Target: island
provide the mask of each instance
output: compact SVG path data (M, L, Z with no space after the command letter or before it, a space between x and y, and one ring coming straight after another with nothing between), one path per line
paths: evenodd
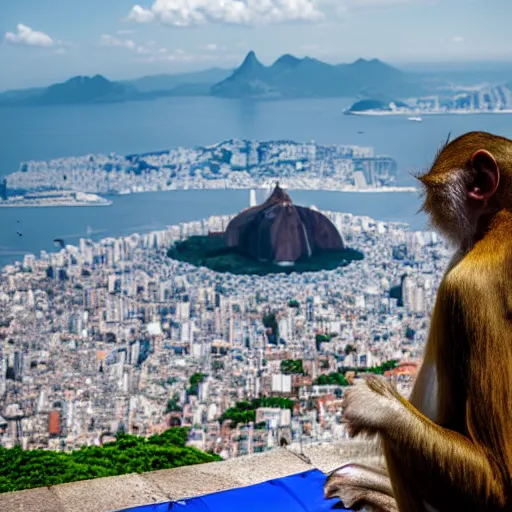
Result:
M0 207L54 207L61 206L110 206L113 202L95 194L70 191L61 191L59 192L38 192L19 195L13 195L0 200Z
M299 190L356 191L415 191L410 187L400 187L397 183L397 163L391 156L375 154L373 148L354 145L321 145L314 142L298 142L286 140L264 142L232 139L207 147L179 148L163 151L123 156L112 153L108 155L86 155L81 157L61 158L48 161L31 161L21 163L19 170L8 175L5 181L3 195L7 197L20 190L25 193L70 191L104 195L121 195L142 192L195 189L269 189L278 180L285 188Z
M512 114L512 83L493 87L471 88L467 90L460 89L450 94L445 93L402 100L385 101L376 99L364 99L357 102L343 112L348 115L407 115L411 121L420 120L416 117L420 115L453 114L478 114L482 113L505 114Z

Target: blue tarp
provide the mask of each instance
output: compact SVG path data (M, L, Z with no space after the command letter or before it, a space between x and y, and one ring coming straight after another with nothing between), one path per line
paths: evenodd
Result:
M242 512L317 512L340 511L344 510L337 499L325 500L323 490L326 476L318 470L312 470L306 472L243 488L230 490L199 497L172 502L148 505L127 509L118 512Z

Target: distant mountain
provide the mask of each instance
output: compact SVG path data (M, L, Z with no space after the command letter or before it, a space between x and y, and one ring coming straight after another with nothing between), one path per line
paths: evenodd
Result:
M359 59L352 63L333 65L309 57L299 58L289 54L282 55L270 66L262 65L255 53L251 50L238 68L231 70L215 68L185 74L148 76L129 81L111 81L100 75L89 77L79 76L50 87L0 93L0 106L23 106L89 104L150 100L162 97L191 96L214 96L228 98L276 99L283 98L317 98L344 97L375 100L387 103L434 95L449 97L456 93L463 93L470 89L445 78L442 74L437 78L434 73L404 72L377 59L369 60Z
M365 112L370 111L391 112L395 108L408 108L408 105L406 103L398 101L392 102L386 102L378 100L370 99L365 99L357 102L352 105L346 112L348 114Z
M39 106L60 105L104 103L121 102L140 98L140 93L133 87L110 81L103 76L97 75L93 77L78 76L70 79L66 82L52 85L44 89L37 89L0 94L0 105L17 106Z
M147 76L137 79L123 82L136 88L139 92L144 93L167 91L173 90L177 88L183 89L188 86L195 87L199 84L209 87L223 80L231 74L234 70L228 69L213 68L202 71L179 74L166 74Z
M100 75L92 77L77 76L63 83L55 84L48 87L15 91L8 91L0 94L0 106L35 106L81 104L111 103L140 100L152 100L160 97L173 96L202 96L209 95L211 86L231 74L233 70L213 69L186 74L149 76L131 81L113 82Z
M350 64L331 65L312 58L298 58L291 55L283 55L270 66L264 66L257 58L255 53L251 51L240 66L228 77L211 88L211 94L215 96L237 98L337 97L369 97L386 99L390 97L397 97L427 93L420 78L405 73L376 59L370 60L360 59Z

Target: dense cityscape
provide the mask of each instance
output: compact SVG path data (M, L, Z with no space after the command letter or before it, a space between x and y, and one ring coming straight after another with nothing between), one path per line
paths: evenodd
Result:
M496 113L510 114L512 110L512 84L493 86L476 86L465 89L452 94L436 95L404 99L403 101L385 102L377 100L360 100L345 112L349 114L374 115L408 115L463 114ZM422 119L410 118L413 121Z
M18 171L8 175L0 191L0 198L6 199L13 193L25 193L29 191L75 191L102 194L125 194L179 189L248 188L266 187L277 179L287 188L317 190L350 190L381 189L393 186L396 181L396 162L390 157L374 155L374 148L354 146L323 146L313 143L297 143L289 141L264 142L231 140L209 147L189 148L178 148L168 151L141 155L121 156L114 154L55 159L48 162L34 161L22 163Z
M365 259L336 270L302 274L258 276L222 274L169 259L166 252L177 241L192 236L224 231L232 217L217 217L170 227L163 231L95 242L81 238L78 247L67 246L58 252L24 256L24 261L4 267L0 279L0 393L3 398L0 423L1 446L66 450L101 443L104 436L124 432L147 436L165 431L170 426L190 426L189 445L228 458L265 450L284 443L342 440L346 437L339 406L349 368L383 368L396 377L401 391L406 395L422 355L435 294L450 251L434 232L411 232L406 225L387 223L343 213L326 212L347 245L364 253Z

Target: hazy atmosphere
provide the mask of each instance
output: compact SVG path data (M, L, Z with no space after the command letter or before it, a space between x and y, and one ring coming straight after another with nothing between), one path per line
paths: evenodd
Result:
M239 64L249 50L254 50L266 65L285 53L314 57L330 63L350 62L358 58L378 58L392 64L438 62L507 61L512 53L512 36L509 25L512 14L512 4L507 0L368 0L161 0L137 4L130 0L90 0L83 2L64 0L2 0L0 7L0 90L44 85L80 74L90 75L99 73L116 80L158 73L175 73L212 67L232 68Z

